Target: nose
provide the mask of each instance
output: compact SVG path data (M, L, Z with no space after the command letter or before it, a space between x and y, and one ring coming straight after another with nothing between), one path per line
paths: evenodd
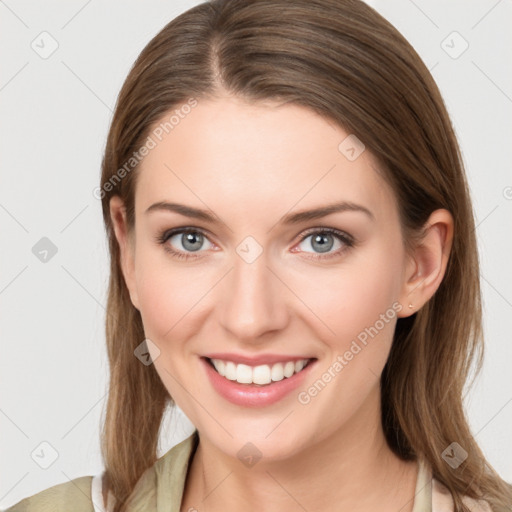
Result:
M221 326L229 333L229 337L248 343L263 343L263 338L268 341L266 334L284 329L289 321L289 310L287 303L291 293L270 266L264 252L255 260L249 263L237 254L234 255L233 267L224 280L219 290L220 294L217 304Z

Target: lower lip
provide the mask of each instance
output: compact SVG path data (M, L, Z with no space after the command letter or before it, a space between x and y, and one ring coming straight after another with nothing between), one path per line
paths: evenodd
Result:
M248 407L263 407L277 402L301 385L307 375L316 362L316 360L311 361L303 370L288 378L283 379L264 386L252 384L241 384L236 381L232 381L220 375L205 358L200 358L204 366L209 379L215 390L223 397L230 402L237 405Z

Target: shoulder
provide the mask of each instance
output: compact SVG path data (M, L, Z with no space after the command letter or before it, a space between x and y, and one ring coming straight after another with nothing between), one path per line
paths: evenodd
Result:
M94 509L91 497L91 488L92 476L84 476L51 487L24 499L7 509L5 512L68 512L72 510L74 512L93 512Z
M432 512L453 512L454 508L454 503L450 492L443 484L434 478L432 481ZM493 512L487 501L481 500L475 500L466 496L461 499L470 512Z

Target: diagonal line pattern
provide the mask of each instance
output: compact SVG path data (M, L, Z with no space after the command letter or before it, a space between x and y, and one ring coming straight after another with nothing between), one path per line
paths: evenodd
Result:
M61 235L79 216L89 207L89 206L90 205L86 205L68 224L60 231Z
M512 99L498 86L496 82L483 71L472 59L472 64L492 83L511 103L512 101Z
M29 232L21 223L18 219L16 219L1 203L0 206L15 222L28 234Z
M30 473L28 472L24 475L0 498L0 502L4 500L17 485Z
M89 499L94 506L96 511L97 510L104 511L103 506L103 504L99 504L93 501L91 496L83 492L76 484L74 480L70 477L63 471L61 469L61 471L64 475L69 481L72 484L85 496Z
M61 265L62 269L82 288L93 300L105 310L105 307L77 280L63 265Z
M164 334L165 338L173 328L174 329L179 322L187 315L190 313L190 312L206 295L210 293L213 288L235 267L231 267L221 278L219 278L217 282L201 297L194 303L186 313L184 313L180 319Z
M492 285L489 280L487 280L481 273L481 276L494 291L510 306L512 307L512 303L502 294L500 292L497 288Z
M60 28L63 29L79 14L91 1L92 0L88 0L70 19Z
M172 168L165 163L164 162L164 166L178 178L183 184L186 187L206 206L206 208L213 212L213 213L222 223L224 225L232 232L233 230L214 212L213 211L205 202L174 172Z
M496 205L483 219L476 224L475 229L475 230L496 210L499 206L500 205Z
M183 386L179 380L174 377L167 369L168 368L164 368L165 372L177 382L184 391L188 393L191 398L214 420L232 439L234 437L206 408L201 402L194 397L190 391Z
M307 510L291 493L268 471L266 469L266 473L283 489L299 506L306 512L307 512Z
M15 427L28 439L29 439L29 436L13 421L1 408L0 411Z
M439 27L433 20L433 19L426 14L413 0L409 0L429 21L438 29L439 29Z
M269 433L264 437L267 438L283 423L283 422L296 410L294 409L288 413Z
M0 289L0 294L1 294L17 279L28 267L28 265L27 265L8 283L1 291Z
M19 15L14 12L12 8L7 5L4 0L0 0L0 3L6 7L28 30L29 27L23 20Z
M1 88L0 86L0 91L1 91L24 69L29 63L28 61L9 79Z
M502 0L498 0L495 5L488 10L471 28L472 29L473 29L485 19L490 13L491 12L500 4Z
M317 314L298 296L283 280L279 278L275 272L273 272L271 268L267 265L268 270L281 281L281 283L285 285L302 303L326 328L334 335L336 335L336 334Z
M330 173L336 166L336 164L335 164L312 185L309 190L306 191L303 196L298 199L295 204L290 207L285 214L285 215L291 211L306 195L310 193L312 189ZM277 221L267 232L268 234L277 225Z
M107 396L108 392L107 392L77 421L61 438L62 441L73 429L77 427L79 423L81 423L86 416Z
M414 503L418 494L420 494L427 486L431 486L432 484L432 480L434 479L432 479L429 481L422 487L417 491L416 490L414 496L410 499L401 507L396 511L398 512L402 511L406 506L409 511L409 505Z
M231 471L228 475L221 480L212 490L205 495L202 501L203 502L226 480L233 472Z
M478 431L474 436L475 437L487 427L501 412L512 400L512 398L511 398L491 417Z
M63 61L60 62L80 81L97 99L112 113L113 113L113 111L107 103L102 100L94 90L90 87L81 79L79 75L78 75Z

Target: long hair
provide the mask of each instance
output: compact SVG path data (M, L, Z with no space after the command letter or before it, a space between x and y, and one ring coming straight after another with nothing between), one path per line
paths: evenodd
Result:
M115 512L128 510L130 495L143 472L155 463L160 429L166 408L174 403L153 366L141 364L133 352L145 338L140 312L132 305L120 266L120 252L109 214L109 198L118 194L126 204L128 229L134 226L134 199L138 168L138 151L147 141L153 127L176 108L183 112L200 99L213 98L221 88L247 101L274 100L306 107L358 137L376 158L397 199L405 242L410 246L434 209L449 209L454 219L454 240L444 279L435 294L414 316L398 319L390 355L381 376L382 425L389 446L402 460L425 458L431 465L434 477L446 486L452 494L457 512L466 510L461 497L485 498L495 512L512 504L512 487L503 481L487 461L470 432L463 405L464 392L470 372L481 367L483 351L481 296L474 216L460 151L444 102L432 76L410 44L389 22L361 0L212 0L193 7L167 24L145 47L133 65L118 97L102 161L100 196L110 253L110 276L107 307L106 334L110 372L110 387L102 435L102 450L108 486L116 499ZM468 453L467 459L454 471L441 454L455 440Z

